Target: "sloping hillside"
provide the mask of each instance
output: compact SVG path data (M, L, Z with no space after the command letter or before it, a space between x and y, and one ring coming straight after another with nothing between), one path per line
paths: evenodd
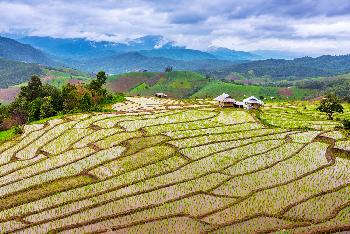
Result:
M160 73L150 72L138 73L136 72L132 73L128 73L112 77L108 79L108 87L112 90L118 92L126 92L133 95L152 95L157 92L166 92L169 96L174 97L188 97L196 91L203 87L209 81L204 77L197 73L185 71L178 71L174 72Z
M131 95L135 95L148 96L153 95L157 92L162 92L166 93L171 97L176 97L180 98L185 97L203 98L210 97L210 98L215 97L224 92L231 94L235 98L240 99L244 97L253 95L258 97L263 96L269 98L272 96L279 99L302 99L316 94L318 92L297 88L287 88L269 87L250 85L240 85L221 81L211 80L198 73L183 71L176 71L165 73L147 72L136 72L113 76L108 79L108 86L110 90L117 92L122 92Z
M205 59L188 61L171 59L162 57L149 57L142 54L138 52L127 52L129 53L115 54L115 55L98 58L93 59L82 62L76 62L71 65L76 67L80 70L91 72L95 72L101 70L103 70L109 73L116 74L141 70L145 70L155 72L159 72L164 71L165 67L172 66L176 70L199 70L207 68L215 68L234 64L234 62L227 61L214 59ZM174 54L173 57L182 56ZM184 55L185 57L188 55Z
M282 80L297 80L309 77L324 76L330 76L350 72L350 55L334 56L327 55L315 58L307 57L295 59L294 60L272 59L250 62L239 64L231 65L224 68L216 69L204 69L204 73L212 75L212 76L224 78L234 72L236 72L251 78L260 78L262 77L270 79L271 81Z
M35 74L38 75L43 75L44 73L41 66L36 64L19 62L2 59L0 57L0 88L6 88L10 86L14 85L27 81L30 77L31 76Z
M7 103L13 101L16 96L19 92L20 86L28 81L32 75L37 75L41 77L44 83L48 83L57 87L60 87L68 82L76 84L85 82L91 78L89 74L81 72L76 70L65 68L59 68L47 67L40 65L28 63L17 62L1 59L0 60L0 102L4 102Z
M234 98L239 99L243 97L247 97L251 96L262 97L269 99L273 97L276 99L280 99L299 100L307 98L317 94L315 90L311 91L306 89L295 88L297 87L289 88L271 87L252 85L241 85L219 81L210 82L197 92L192 95L192 97L197 98L215 97L223 93L223 92L228 93Z
M339 131L331 130L339 123L327 120L326 116L314 110L308 110L306 115L301 115L292 108L269 108L264 114L268 122L278 116L284 126L277 128L265 127L248 112L231 108L224 110L195 101L182 106L181 100L142 98L141 104L164 106L162 110L132 111L139 103L128 102L129 111L125 108L114 113L90 113L69 115L39 123L24 126L22 135L0 144L0 231L5 233L112 233L173 233L294 233L330 233L349 230L350 210L349 202L350 160L343 156L350 156L350 141ZM297 131L292 127L297 123L306 123L315 128L307 131ZM166 108L175 106L179 109L172 110Z
M0 57L10 60L25 62L43 64L48 65L52 65L57 64L45 54L41 51L29 45L20 43L14 40L8 38L2 37L0 37Z

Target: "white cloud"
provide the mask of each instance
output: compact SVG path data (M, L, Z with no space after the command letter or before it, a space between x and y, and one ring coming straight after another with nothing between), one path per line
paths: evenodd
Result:
M325 53L336 54L347 54L350 50L349 40L350 36L350 4L340 0L335 0L331 2L324 0L317 1L309 0L292 1L284 0L244 0L239 1L221 0L216 1L202 0L187 1L181 0L171 0L167 1L157 0L127 0L86 1L80 0L74 1L42 0L20 1L0 0L0 30L4 32L26 32L31 35L62 37L84 37L96 40L124 41L128 39L148 35L164 35L167 39L176 41L181 45L185 45L191 48L204 49L210 46L223 46L238 50L245 50L268 49L306 52L312 55Z

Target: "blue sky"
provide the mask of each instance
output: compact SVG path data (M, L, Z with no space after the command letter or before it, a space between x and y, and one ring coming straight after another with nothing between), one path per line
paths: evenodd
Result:
M224 47L239 50L251 51L256 50L278 50L298 52L311 55L328 54L348 54L350 50L350 1L346 0L217 0L147 0L98 0L94 1L84 0L0 0L0 32L23 33L31 35L62 37L84 37L95 40L123 41L145 35L162 35L169 40L175 41L181 45L196 49L205 49L211 46Z

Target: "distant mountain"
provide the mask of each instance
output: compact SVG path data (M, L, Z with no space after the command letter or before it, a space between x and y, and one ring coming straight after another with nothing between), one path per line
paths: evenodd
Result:
M212 60L208 59L187 61L181 60L176 60L167 58L159 57L149 57L142 54L138 52L131 52L127 53L121 54L95 59L90 60L80 63L74 65L81 70L91 72L95 72L101 70L103 70L109 73L116 74L140 70L155 71L159 72L164 71L165 67L172 66L174 70L198 70L208 68L213 68L222 67L234 64L233 62L214 59Z
M251 52L266 59L282 59L291 60L295 58L299 58L307 56L306 55L306 54L295 52L291 52L275 50L257 50Z
M35 63L49 65L54 65L55 63L52 59L41 51L35 48L34 48L30 45L20 43L17 41L9 38L1 37L0 38L0 57L4 58L5 59L18 61L22 62Z
M346 73L350 72L350 55L336 56L325 55L316 58L306 57L290 60L281 60L272 59L249 62L227 66L219 69L205 69L201 72L217 77L223 78L233 73L238 73L251 79L264 77L273 81L276 80L294 80L303 79L308 77L329 76Z
M188 49L182 48L160 48L162 49L143 50L138 52L141 54L148 57L161 57L176 60L192 61L195 60L213 59L217 59L215 56L209 53L204 52L197 50Z
M128 40L124 43L120 43L105 41L93 41L82 38L68 38L64 39L60 38L29 36L18 39L20 42L29 44L46 52L55 56L65 59L71 59L80 61L93 58L97 58L115 55L119 55L123 53L134 52L138 52L143 55L149 57L160 57L177 60L183 60L187 61L209 59L213 59L234 61L263 59L263 57L252 53L241 51L236 51L223 48L212 48L208 51L203 51L190 49L176 45L176 43L165 39L164 37L155 35L150 35L142 37Z
M231 50L226 48L223 48L211 47L207 52L214 56L218 59L223 60L235 61L240 60L260 60L264 59L264 57L253 53L248 52Z
M159 36L147 36L128 41L124 43L119 43L104 41L93 41L82 38L70 38L64 39L60 38L44 37L29 36L18 39L21 43L27 43L46 52L61 58L70 59L75 59L82 60L93 57L93 58L102 57L134 51L146 50L150 50L158 48L173 48L172 42L167 42L163 37Z

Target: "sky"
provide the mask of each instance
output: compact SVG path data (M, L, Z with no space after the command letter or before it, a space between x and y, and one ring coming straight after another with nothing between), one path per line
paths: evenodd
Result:
M22 33L26 35L47 36L66 38L83 37L93 40L103 40L120 42L133 38L149 35L161 35L168 39L188 48L205 50L212 46L248 51L261 50L277 50L301 53L312 55L330 54L334 55L350 53L350 1L345 0L184 0L54 0L0 0L0 33Z

